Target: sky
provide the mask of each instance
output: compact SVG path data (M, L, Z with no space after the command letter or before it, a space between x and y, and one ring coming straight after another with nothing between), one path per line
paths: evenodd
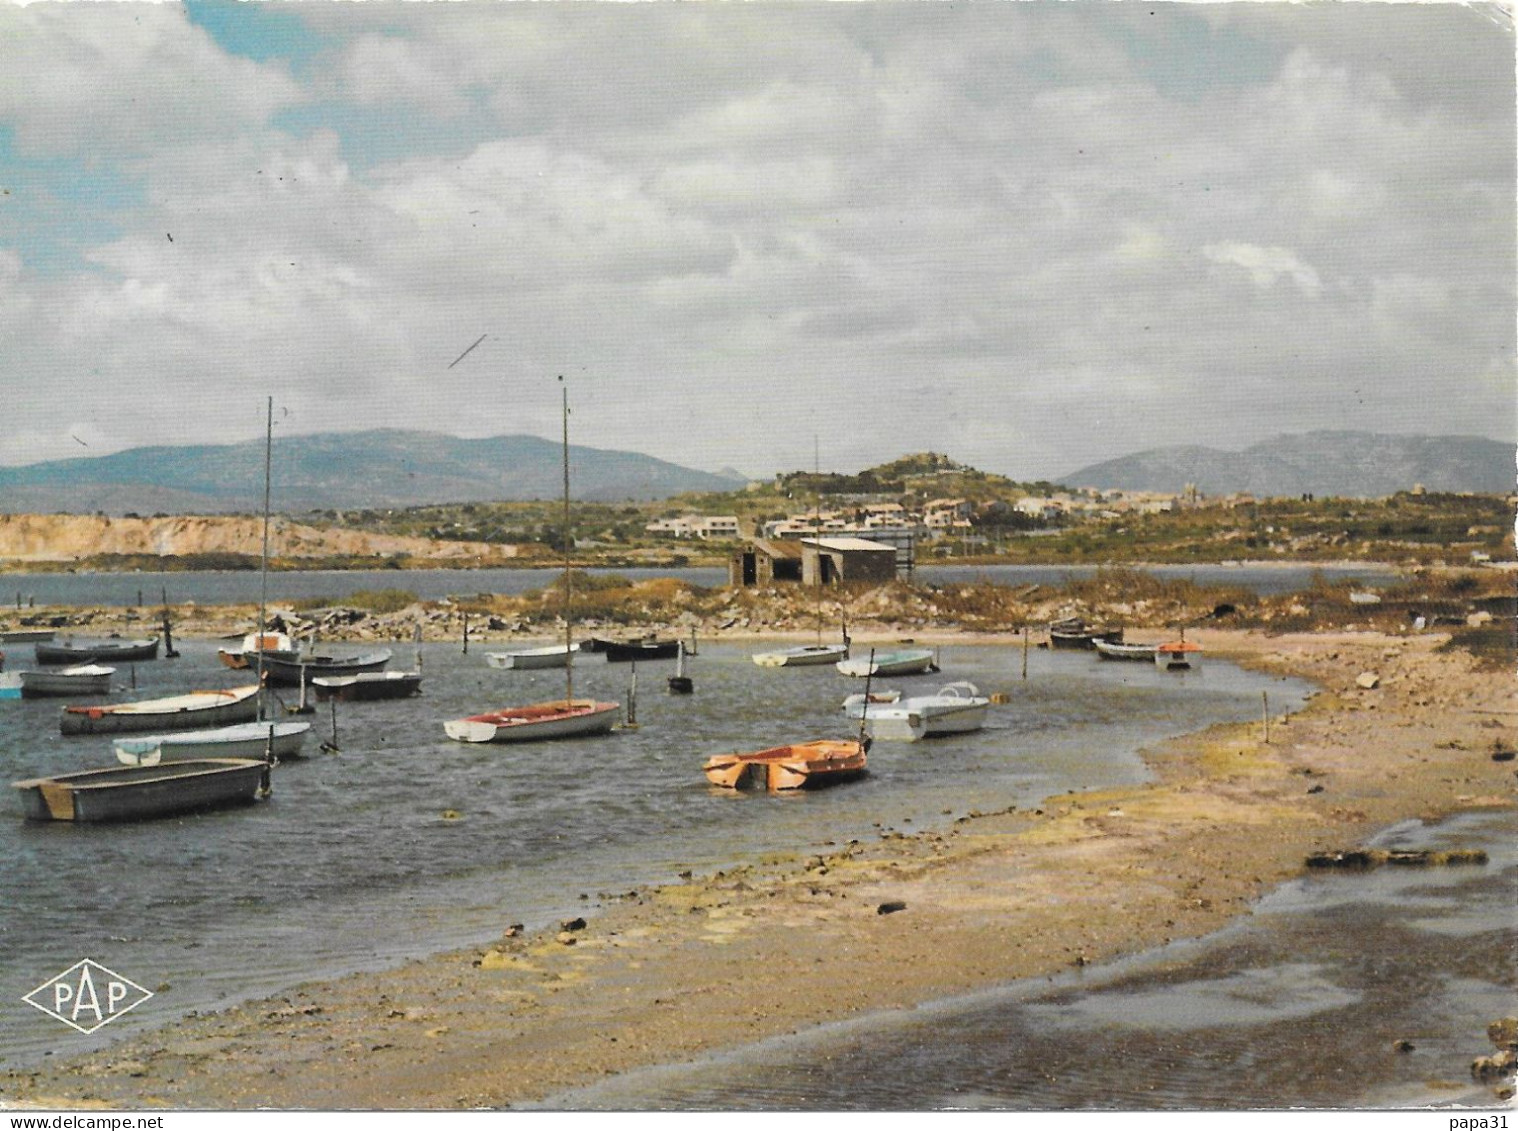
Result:
M759 476L792 469L852 471L927 450L1020 480L1050 479L1117 455L1182 443L1236 450L1282 433L1333 429L1517 439L1514 20L1510 4L1064 2L1027 0L703 3L495 2L69 3L0 1L0 465L20 465L161 444L233 443L262 437L267 397L275 400L278 435L379 428L559 437L561 374L571 403L571 442Z

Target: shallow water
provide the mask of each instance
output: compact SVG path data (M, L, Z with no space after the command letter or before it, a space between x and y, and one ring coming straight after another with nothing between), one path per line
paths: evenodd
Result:
M876 743L864 781L799 796L732 795L708 786L698 768L706 755L807 737L849 736L840 702L861 684L828 668L760 670L737 645L704 645L689 666L694 696L664 693L674 663L639 664L638 726L607 737L513 746L472 746L447 740L443 720L491 708L563 695L563 672L514 672L487 668L483 650L425 645L423 695L407 701L338 705L336 755L316 750L332 734L329 707L318 705L303 759L276 768L272 799L248 808L131 825L101 827L24 823L11 799L0 818L0 1064L11 1067L43 1055L92 1049L129 1030L310 979L494 938L506 923L540 926L643 884L674 881L681 870L709 871L768 852L807 853L890 829L943 828L970 810L1032 804L1054 792L1144 780L1141 746L1218 721L1255 717L1265 687L1277 711L1301 702L1307 688L1214 662L1199 673L1166 675L1144 665L1103 663L1090 653L1031 652L1026 683L1016 647L958 646L940 650L941 674L894 681L906 690L966 679L1008 698L979 733L915 744ZM38 1011L13 1004L52 975L87 957L161 993L91 1038L75 1033ZM113 762L109 739L58 734L59 700L0 701L0 761L12 780ZM180 658L135 665L137 697L247 682L215 661L216 641L182 641ZM633 668L589 656L575 666L575 693L626 700ZM413 647L397 644L394 668L413 663Z
M1518 990L1518 814L1511 811L1462 817L1431 828L1408 822L1379 839L1387 847L1481 847L1492 857L1487 865L1426 869L1389 866L1367 874L1313 873L1264 897L1251 916L1206 939L1168 946L1136 958L818 1029L688 1064L643 1070L547 1099L542 1107L586 1109L1139 1111L1497 1107L1490 1087L1472 1083L1470 1062L1493 1051L1484 1029L1491 1021L1513 1014Z

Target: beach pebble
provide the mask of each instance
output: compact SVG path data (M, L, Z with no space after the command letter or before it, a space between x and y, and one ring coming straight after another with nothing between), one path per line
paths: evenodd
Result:
M1355 683L1361 688L1366 689L1373 689L1377 687L1380 681L1379 677L1376 673L1367 671L1362 673L1356 677Z
M586 920L582 917L575 918L561 921L560 926L562 931L567 932L579 931L585 929L587 925Z

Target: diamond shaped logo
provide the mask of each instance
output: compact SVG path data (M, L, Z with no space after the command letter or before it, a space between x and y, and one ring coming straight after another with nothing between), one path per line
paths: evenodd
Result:
M154 996L152 992L90 959L85 959L50 979L26 995L22 1000L85 1034L92 1033Z

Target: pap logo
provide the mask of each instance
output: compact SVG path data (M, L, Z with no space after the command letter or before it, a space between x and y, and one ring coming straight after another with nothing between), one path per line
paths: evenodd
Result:
M50 979L26 995L23 1000L83 1033L92 1033L152 997L153 993L87 958Z

